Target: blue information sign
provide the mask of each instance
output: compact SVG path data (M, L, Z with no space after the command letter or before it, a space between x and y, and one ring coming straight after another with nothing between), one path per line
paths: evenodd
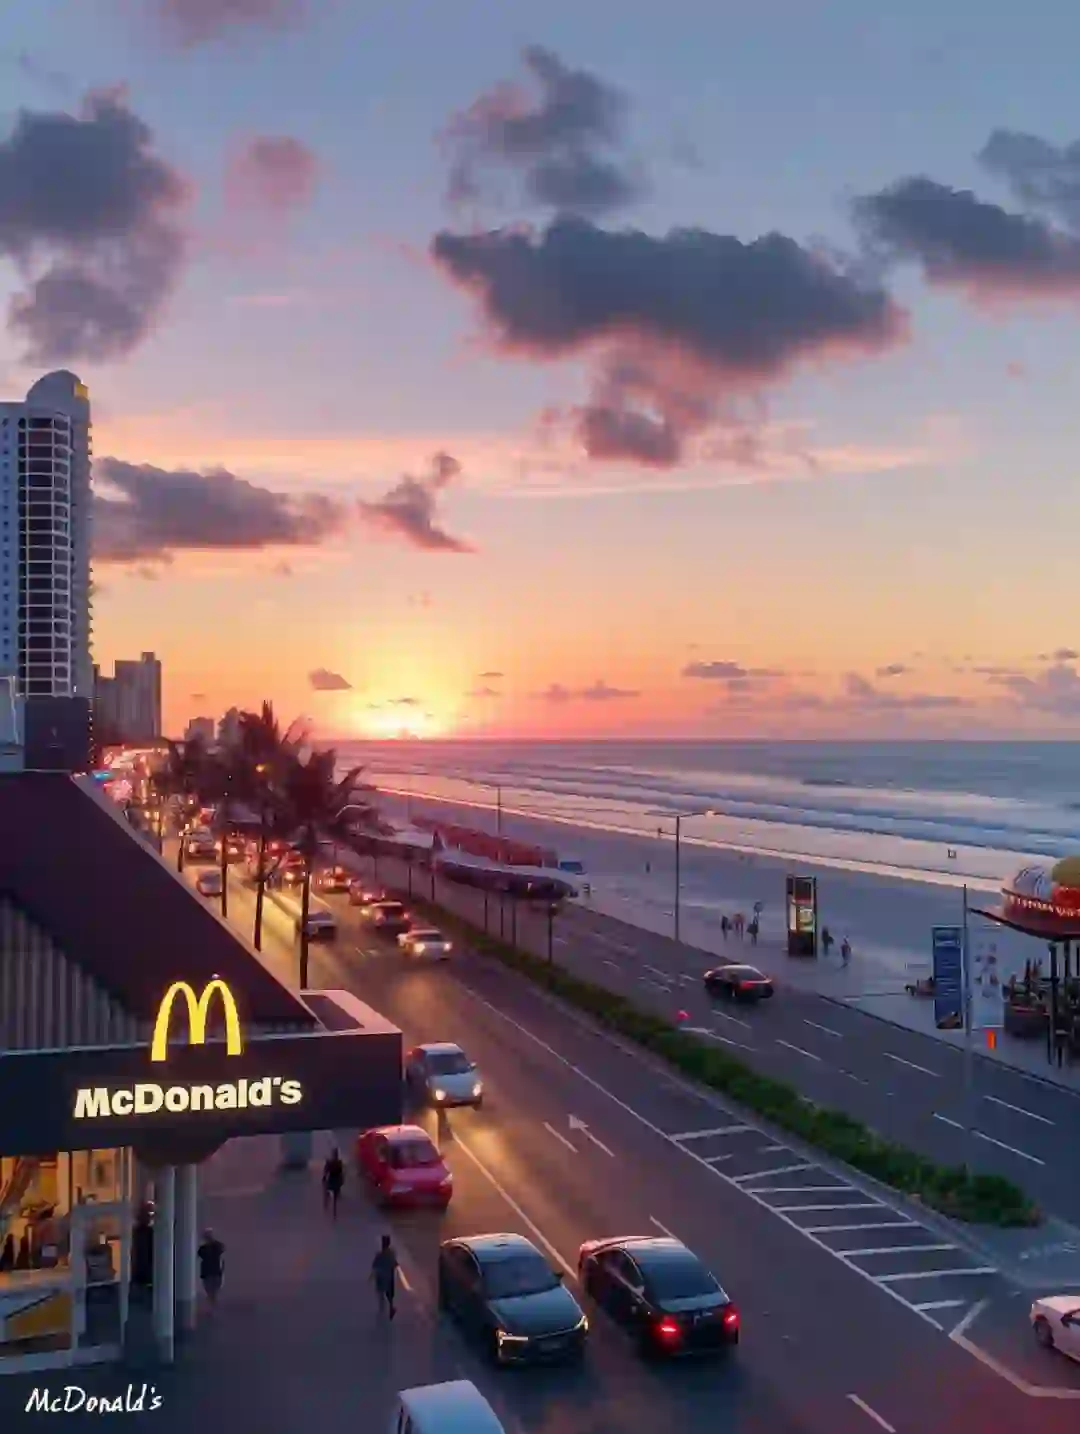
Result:
M963 1029L964 1020L963 928L959 926L938 926L933 928L932 937L935 1021L938 1029Z

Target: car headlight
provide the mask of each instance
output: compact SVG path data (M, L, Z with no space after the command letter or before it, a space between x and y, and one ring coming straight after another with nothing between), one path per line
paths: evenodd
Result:
M438 1101L442 1101L446 1099L446 1092L438 1089L437 1089L433 1091L434 1098Z
M472 1095L475 1097L479 1097L482 1093L482 1083L478 1081L474 1085L472 1089Z
M529 1341L529 1336L514 1335L501 1329L497 1329L496 1336L499 1344L527 1344Z

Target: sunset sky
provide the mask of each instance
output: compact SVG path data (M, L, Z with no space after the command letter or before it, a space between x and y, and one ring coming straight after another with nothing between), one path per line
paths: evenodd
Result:
M1080 373L1080 103L1075 96L1080 11L1046 0L1016 8L921 0L890 9L856 0L675 0L611 5L243 0L8 0L0 56L0 301L9 318L0 343L0 398L18 399L45 368L70 367L91 387L98 504L94 657L103 664L153 648L165 663L167 727L271 697L285 717L305 712L325 735L958 736L1072 734L1080 712L1075 391Z

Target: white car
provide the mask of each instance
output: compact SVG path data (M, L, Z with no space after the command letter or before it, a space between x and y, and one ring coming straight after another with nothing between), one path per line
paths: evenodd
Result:
M415 1047L407 1053L405 1065L405 1080L413 1093L438 1108L469 1106L480 1109L483 1098L483 1085L476 1067L458 1045L450 1043L430 1043Z
M212 869L201 872L196 879L196 889L203 897L220 897L222 893L222 876L219 869Z
M1057 1350L1080 1363L1080 1293L1043 1297L1031 1305L1030 1318L1036 1339L1043 1348Z
M449 958L453 949L451 941L435 928L417 928L398 934L397 942L399 949L406 955L432 958L438 960L444 960Z

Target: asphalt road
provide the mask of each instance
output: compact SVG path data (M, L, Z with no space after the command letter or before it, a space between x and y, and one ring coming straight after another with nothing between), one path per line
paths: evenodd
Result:
M762 1073L788 1080L810 1098L845 1111L884 1135L938 1160L955 1163L967 1157L978 1170L1001 1174L1020 1183L1045 1211L1080 1224L1080 1095L975 1054L970 1092L965 1087L965 1058L961 1048L779 982L774 1000L755 1007L732 1006L706 996L701 975L719 959L661 936L578 907L568 907L555 926L554 957L562 966L674 1019L685 1010L688 1025L705 1032ZM521 905L516 916L518 944L540 955L547 955L547 919ZM437 899L483 925L483 896L472 889L439 880ZM754 962L753 946L732 937L730 958ZM380 860L382 878L405 884L401 863ZM498 901L489 900L489 930L499 932ZM414 877L417 893L429 895L428 881ZM502 926L508 939L512 925L508 907Z
M417 1298L431 1302L435 1247L447 1233L510 1228L529 1235L572 1271L580 1241L603 1234L671 1231L695 1248L714 1269L744 1312L744 1343L731 1363L652 1369L639 1365L617 1331L596 1315L587 1369L504 1379L480 1370L476 1381L494 1389L522 1428L539 1431L656 1430L675 1419L683 1430L732 1428L774 1434L857 1434L878 1428L946 1433L978 1419L1003 1434L1032 1428L1034 1403L947 1339L946 1326L994 1282L959 1250L951 1251L929 1230L741 1122L736 1115L585 1029L507 972L464 954L447 967L408 966L390 945L373 939L344 902L337 902L343 930L332 947L313 947L312 980L353 989L403 1027L407 1040L458 1039L479 1064L486 1083L485 1109L454 1114L448 1150L457 1187L446 1222L408 1216L394 1222ZM295 972L296 955L283 921L269 917L263 957L288 977ZM1075 1405L1047 1401L1038 1405L1040 1429L1075 1428ZM234 889L229 908L240 929L250 930L251 895Z

